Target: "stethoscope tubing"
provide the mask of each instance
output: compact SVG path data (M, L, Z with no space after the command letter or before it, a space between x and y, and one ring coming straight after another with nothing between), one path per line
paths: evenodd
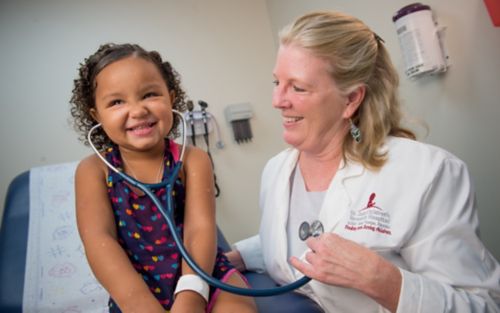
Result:
M90 145L99 158L111 169L130 184L142 190L155 204L166 221L172 236L183 258L193 271L208 283L216 288L235 294L246 296L259 297L265 297L277 295L289 292L299 288L309 282L311 278L304 276L292 283L273 288L257 289L236 287L223 282L206 273L192 258L185 247L182 239L176 230L176 226L173 220L173 198L172 194L174 185L182 166L186 140L186 122L181 113L175 110L171 110L175 113L179 115L182 121L183 129L183 141L182 148L179 160L174 166L172 174L166 182L155 184L144 184L119 170L107 161L95 147L91 140L91 132L102 125L98 124L93 126L89 132L87 138ZM167 212L151 189L166 186L167 198Z

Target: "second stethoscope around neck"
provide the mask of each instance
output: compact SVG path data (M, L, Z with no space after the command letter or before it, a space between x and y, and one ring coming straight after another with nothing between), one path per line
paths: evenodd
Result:
M173 167L172 172L165 181L155 184L146 184L141 182L121 171L107 161L103 155L97 149L92 142L92 132L101 126L101 124L97 124L90 129L87 136L88 141L91 147L99 158L112 170L131 185L140 189L150 198L165 219L174 240L183 258L193 271L194 271L209 284L222 290L235 294L247 296L259 297L272 296L285 293L301 287L312 279L305 276L292 283L274 288L258 289L251 289L236 287L223 282L206 273L192 258L186 249L181 238L176 229L173 216L173 198L172 193L175 181L177 180L179 172L182 166L185 151L186 135L186 123L183 114L175 110L171 110L179 116L182 122L182 147L179 160ZM151 189L161 187L166 188L167 200L167 211Z

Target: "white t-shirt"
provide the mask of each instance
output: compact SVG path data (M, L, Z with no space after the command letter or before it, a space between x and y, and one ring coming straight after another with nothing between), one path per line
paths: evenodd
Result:
M304 221L309 223L310 226L314 221L318 220L319 213L321 209L323 201L326 191L314 192L307 191L305 185L301 171L299 166L297 165L293 173L290 177L290 186L291 186L288 218L287 225L287 235L288 259L292 256L300 257L307 249L306 243L299 238L299 228Z

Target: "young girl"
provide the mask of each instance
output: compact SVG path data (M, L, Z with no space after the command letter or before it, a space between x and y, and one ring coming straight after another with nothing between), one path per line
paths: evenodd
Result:
M94 154L81 161L76 171L76 206L78 227L89 263L96 277L111 295L109 306L110 312L206 312L256 312L253 299L235 295L209 287L182 260L164 219L152 201L139 190L131 186L110 169ZM157 183L168 178L179 157L179 146L170 139L177 135L178 118L171 110L185 111L185 93L181 88L178 73L154 51L149 52L134 44L107 44L102 46L81 65L71 99L71 114L83 142L88 145L86 135L92 126L100 122L103 126L93 133L92 141L110 163L143 183ZM216 235L214 185L210 160L205 152L194 147L188 147L185 152L184 163L174 188L174 216L177 230L182 234L186 248L200 266L216 278L240 287L246 286L244 279L229 263L220 250L216 248ZM153 191L166 206L166 188L159 188Z

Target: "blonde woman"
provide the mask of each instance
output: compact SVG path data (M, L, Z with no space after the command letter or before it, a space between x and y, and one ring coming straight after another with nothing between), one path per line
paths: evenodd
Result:
M241 270L265 270L279 284L290 283L304 274L314 279L299 291L316 301L327 312L499 312L500 294L500 267L478 238L478 220L470 177L465 163L443 149L416 141L413 133L401 125L401 111L397 94L398 78L382 39L357 18L336 12L315 12L300 17L280 33L280 45L274 70L273 106L281 111L284 139L291 147L272 158L263 170L260 201L262 217L259 235L235 244L235 249L227 254L231 262Z

